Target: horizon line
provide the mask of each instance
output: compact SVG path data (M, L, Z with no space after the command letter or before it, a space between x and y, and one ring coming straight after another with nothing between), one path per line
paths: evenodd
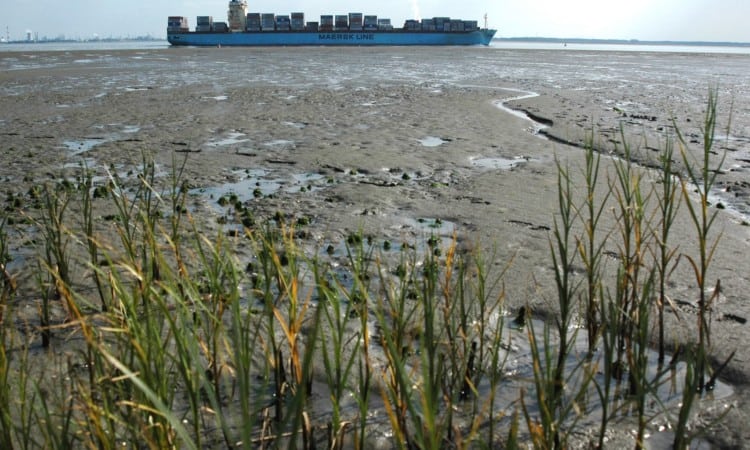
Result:
M494 36L493 41L539 42L550 43L589 43L612 44L657 45L679 45L702 46L729 46L750 47L750 42L734 41L679 40L651 40L612 38L548 37L519 36L505 37ZM166 37L147 34L139 36L100 36L88 38L52 38L45 36L41 39L23 40L0 40L3 43L13 44L36 43L63 42L121 41L165 41Z
M533 37L527 36L505 37L496 37L492 40L539 42L579 43L598 43L621 44L656 45L683 45L706 46L750 46L750 42L734 41L718 41L696 40L673 40L667 39L653 40L610 38L578 38L570 37L566 38L556 37Z

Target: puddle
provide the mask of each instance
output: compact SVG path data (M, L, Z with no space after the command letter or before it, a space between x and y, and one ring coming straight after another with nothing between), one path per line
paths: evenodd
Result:
M526 386L530 393L533 389L530 382L533 378L533 359L527 329L514 326L512 317L504 317L504 333L508 342L504 346L507 353L503 373L507 380L519 388ZM661 366L657 363L658 352L648 349L648 359L647 378L657 387L654 391L661 402L652 402L647 415L657 415L665 409L678 408L682 400L683 382L685 375L685 363L679 362L670 369L665 365ZM571 375L574 369L582 373L580 364L585 358L588 346L585 329L571 329L569 338L574 340L573 350L568 357L566 365L568 382L572 390L579 389L581 380ZM708 399L718 399L727 398L732 395L733 389L727 384L717 381L716 388L703 396ZM593 385L588 388L588 414L598 419L601 412L598 407L600 400ZM540 352L544 352L543 341L545 324L540 320L532 318L531 323L538 343ZM593 380L601 385L604 381L602 373L603 356L600 352L594 355L593 362L597 364L597 370ZM613 396L619 391L621 395L626 395L628 384L626 373L621 382L613 381ZM550 350L556 356L558 340L551 331ZM479 385L480 394L484 390L488 393L489 385ZM490 322L489 329L496 325ZM503 407L499 403L496 407ZM494 323L498 320L495 316ZM649 396L653 397L653 391Z
M405 226L413 228L419 232L431 234L437 234L443 236L451 236L457 228L457 225L451 221L432 218L420 218L416 219L408 218L404 218L402 221Z
M138 126L129 125L125 125L122 130L123 133L131 134L139 132L142 129Z
M473 166L485 169L508 170L521 166L532 159L528 157L502 158L504 157L471 157L469 160Z
M321 174L315 173L306 173L302 174L293 174L292 176L295 181L299 184L304 185L313 182L317 182L323 179L325 177Z
M426 174L420 170L421 171L406 171L399 168L389 168L385 167L380 170L389 176L393 180L397 182L402 182L422 180L426 180L431 178L431 174Z
M247 142L250 140L248 139L240 139L246 134L237 132L232 132L234 133L229 133L228 137L215 141L211 141L206 143L206 145L212 147L216 147L232 145Z
M109 142L116 141L121 138L123 134L131 135L139 132L142 127L135 125L126 125L113 123L113 124L91 126L98 133L106 133L106 136L100 137L85 137L81 139L70 139L62 141L62 146L70 152L69 155L74 156L87 152L99 145Z
M282 124L298 129L304 129L307 125L306 123L296 122L284 121L286 122L282 122Z
M258 197L271 195L282 190L286 192L303 192L319 190L327 185L327 181L323 175L316 173L301 173L293 174L286 178L275 178L270 176L273 172L263 169L237 169L232 171L232 177L238 180L215 186L193 189L190 194L208 196L214 204L221 198L227 196L234 196L243 203Z
M92 158L85 158L81 159L78 159L74 162L70 162L63 165L63 168L80 169L84 167L91 168L96 165L96 160Z
M334 262L343 260L348 257L348 252L361 244L365 252L381 253L397 257L402 251L415 252L418 260L423 259L425 252L439 249L438 253L443 254L452 243L452 236L457 227L454 222L431 218L402 218L401 224L390 227L386 235L377 237L369 236L362 237L363 242L358 242L358 237L354 233L338 242L327 241L315 248L314 253L320 257L326 256Z
M382 251L396 256L403 250L416 251L418 259L423 257L426 251L438 248L442 251L446 250L451 245L454 232L457 228L456 224L451 221L432 218L415 218L404 217L397 219L399 223L388 228L384 235L376 237L368 236L363 237L363 246L365 251ZM334 259L346 257L348 253L347 247L358 246L360 242L350 240L356 235L352 235L339 242L327 242L316 249L315 253L319 255L325 253Z
M293 148L295 145L294 141L288 140L279 139L275 140L269 141L263 143L262 145L267 147L276 148Z
M108 139L102 138L86 138L78 140L69 140L63 141L63 146L70 151L70 155L73 156L87 152L97 146L109 141Z
M449 142L445 140L444 140L439 137L429 136L423 138L418 140L418 141L422 146L429 147L437 147L443 144Z

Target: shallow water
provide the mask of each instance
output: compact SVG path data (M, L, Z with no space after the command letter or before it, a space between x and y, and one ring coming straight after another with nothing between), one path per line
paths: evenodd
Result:
M747 105L748 91L746 75L750 62L750 54L622 51L622 47L612 46L612 50L503 48L499 46L460 48L276 48L238 49L149 48L135 50L93 50L81 53L72 45L68 51L43 51L52 47L38 46L28 51L0 52L0 70L31 70L56 67L72 68L118 68L105 76L79 73L54 87L62 90L74 86L92 85L123 89L167 88L177 85L211 82L220 87L254 84L273 86L334 86L345 83L358 85L366 89L374 84L415 83L430 84L437 92L442 85L463 84L481 80L493 86L509 86L517 84L580 89L599 89L602 81L613 81L630 90L645 89L657 95L666 87L679 87L684 95L704 97L707 86L718 85L731 90L738 105ZM213 100L226 100L224 94L218 93ZM3 86L4 91L14 91L12 86ZM32 83L24 88L36 88Z

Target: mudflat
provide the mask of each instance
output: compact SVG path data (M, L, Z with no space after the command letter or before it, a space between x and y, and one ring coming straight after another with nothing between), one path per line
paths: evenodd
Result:
M0 72L3 94L0 103L0 176L4 193L24 194L41 182L77 177L83 162L103 184L114 172L126 176L140 171L144 155L154 159L163 184L179 168L190 188L189 211L208 236L217 234L226 211L216 203L222 195L236 192L259 221L280 213L293 218L305 217L307 234L299 243L311 256L359 231L380 241L411 243L437 231L447 241L455 234L460 250L480 249L492 257L495 272L505 271L506 307L513 312L526 305L539 317L555 318L557 305L550 245L558 211L558 163L571 174L578 204L584 199L583 166L587 141L602 154L598 191L603 199L615 181L615 164L625 145L630 145L647 191L656 183L660 152L670 135L676 147L676 169L683 170L675 128L682 133L687 156L700 157L708 83L661 80L650 89L624 75L598 78L595 89L586 89L567 78L556 84L513 74L481 72L453 82L450 62L430 79L420 79L419 58L436 68L445 54L416 55L400 49L384 70L377 62L382 50L373 53L372 71L414 68L415 77L362 74L334 80L287 73L318 70L313 57L291 48L273 78L273 52L264 49L252 55L237 49L172 49L141 51L0 53L7 70ZM750 122L746 94L733 81L719 87L719 115L713 164L726 155L709 211L717 213L710 242L717 242L707 284L720 283L721 293L712 308L712 359L716 367L736 351L720 377L731 389L731 397L703 399L695 411L694 427L707 426L705 440L720 447L743 448L750 435L745 427L750 411L750 350L743 343L750 339L750 256L750 183ZM696 231L685 206L680 207L670 238L682 259L670 276L667 336L671 350L696 338L696 278L686 256L696 257ZM12 232L10 270L28 290L33 288L35 263L28 230ZM602 229L617 234L614 202L602 216ZM610 256L605 272L614 277L619 249L614 242L604 246ZM721 60L731 67L750 66L749 56L728 56ZM544 54L528 52L509 55L530 64ZM346 53L342 57L368 62L366 56ZM330 60L337 55L325 50L313 50ZM694 64L709 64L714 58L704 56ZM252 77L256 69L267 75L261 81ZM486 59L486 54L472 49L472 56ZM247 249L238 248L238 258L247 257ZM473 60L463 54L462 64L471 65ZM37 302L37 298L20 296L20 301ZM440 227L427 228L422 224L437 222ZM682 62L690 56L669 55ZM177 60L179 71L167 68ZM493 64L507 64L500 56Z

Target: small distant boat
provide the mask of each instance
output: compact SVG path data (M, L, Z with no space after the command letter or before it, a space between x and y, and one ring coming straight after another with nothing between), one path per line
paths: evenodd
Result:
M178 46L364 46L390 45L394 46L419 45L488 45L497 31L493 29L479 28L477 21L437 17L419 20L407 20L402 28L394 28L390 20L360 13L350 13L346 15L322 15L319 22L305 22L304 13L293 13L286 15L247 13L247 3L243 0L229 0L228 22L214 22L211 16L198 16L195 30L190 32L187 16L172 16L168 17L167 38L171 45Z

